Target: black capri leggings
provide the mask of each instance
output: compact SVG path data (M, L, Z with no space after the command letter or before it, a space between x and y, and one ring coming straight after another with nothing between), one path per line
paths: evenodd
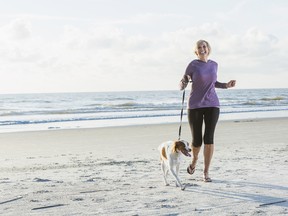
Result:
M215 107L206 107L208 108L188 109L188 119L193 139L192 144L195 147L200 147L202 144L202 129L203 121L204 119L205 126L204 135L203 140L204 138L204 144L214 144L214 133L219 116L220 110L219 112L219 108Z

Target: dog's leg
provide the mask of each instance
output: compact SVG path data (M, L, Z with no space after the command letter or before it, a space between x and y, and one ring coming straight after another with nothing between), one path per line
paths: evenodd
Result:
M161 164L161 169L163 173L164 184L167 186L169 185L167 181L167 177L168 169L167 169L164 161L162 159Z
M178 173L177 175L173 169L173 165L171 164L169 164L169 169L171 173L174 177L176 181L176 185L180 186L181 188L181 190L185 190L185 186L182 186L182 185L178 176ZM177 164L176 166L176 171L177 169Z
M176 165L176 176L179 176L179 169L180 165L178 162ZM181 184L180 186L176 180L176 184L177 188L179 185L181 188ZM179 181L180 183L180 180Z

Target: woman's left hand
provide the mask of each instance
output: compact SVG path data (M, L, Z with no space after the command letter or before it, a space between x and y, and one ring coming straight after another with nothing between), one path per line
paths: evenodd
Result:
M235 87L236 83L236 80L230 80L227 84L227 88L230 88Z

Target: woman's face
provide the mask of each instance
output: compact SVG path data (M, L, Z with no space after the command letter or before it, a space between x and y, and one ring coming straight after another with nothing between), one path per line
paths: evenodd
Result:
M209 50L208 45L204 42L200 42L202 43L197 44L196 51L195 50L196 55L200 58L201 57L207 57L209 54Z

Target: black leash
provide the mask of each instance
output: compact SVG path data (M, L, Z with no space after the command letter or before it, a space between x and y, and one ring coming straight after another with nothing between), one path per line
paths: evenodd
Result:
M182 123L183 111L184 107L185 93L185 87L183 91L182 101L182 105L180 119L179 134L178 140L180 140L181 134Z

